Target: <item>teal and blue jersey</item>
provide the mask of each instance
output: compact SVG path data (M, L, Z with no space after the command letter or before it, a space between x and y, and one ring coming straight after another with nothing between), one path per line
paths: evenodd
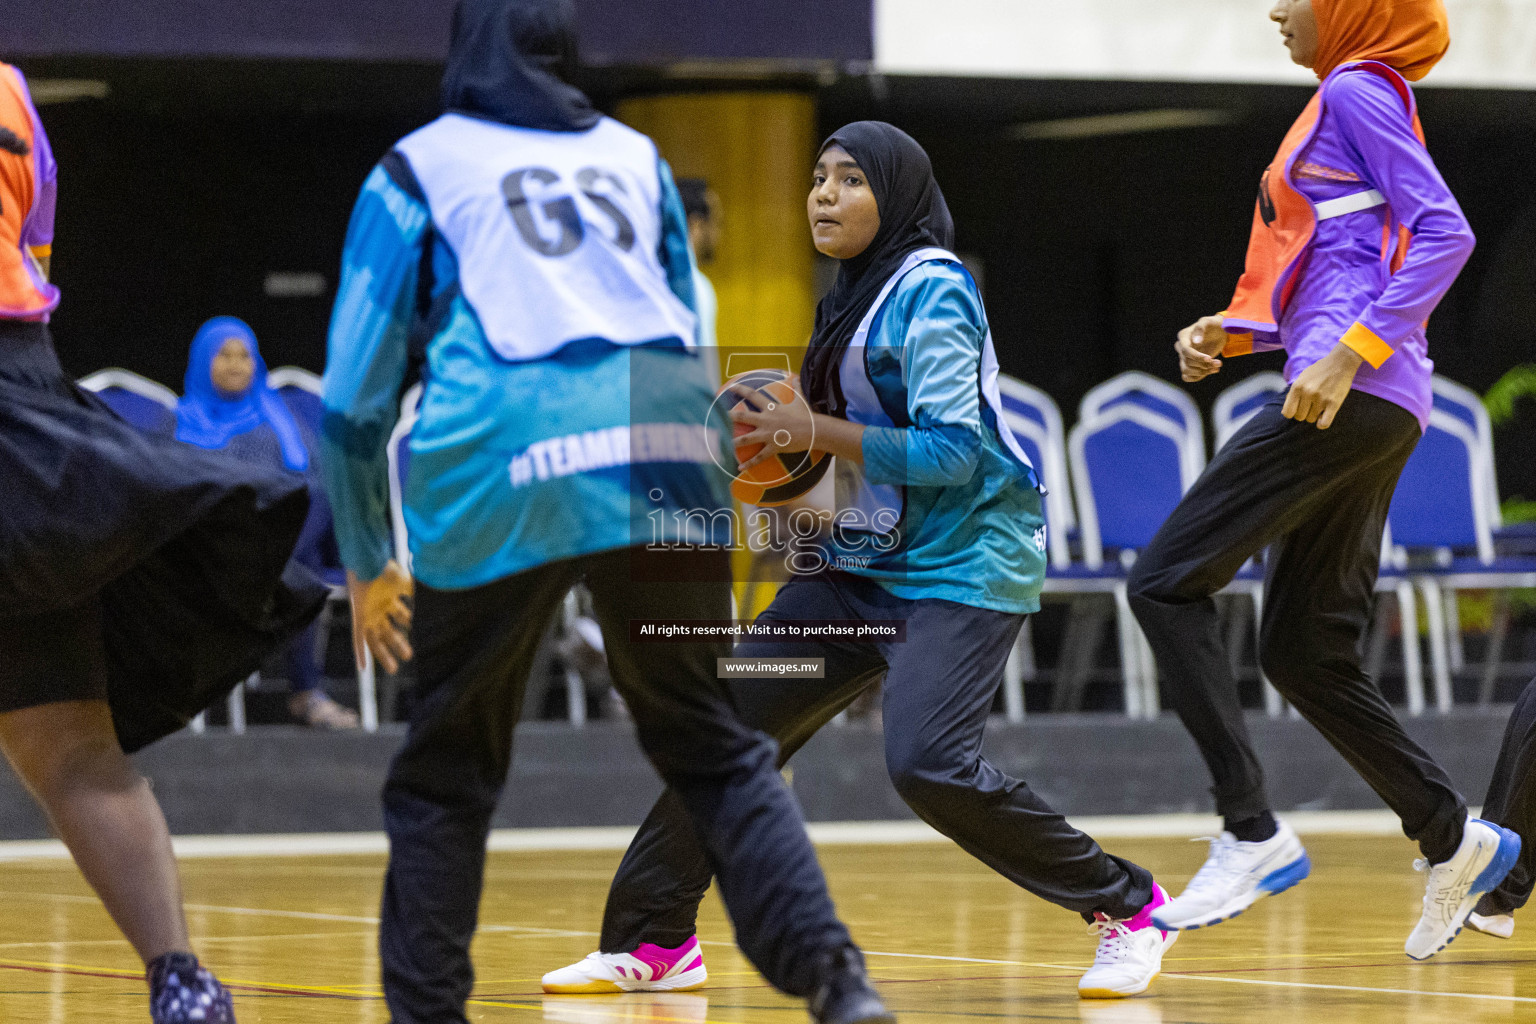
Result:
M390 514L387 446L409 375L418 371L424 386L418 419L410 434L403 504L415 576L432 587L452 589L481 585L546 563L637 544L702 539L685 535L700 519L673 514L680 509L709 513L729 506L720 461L720 433L706 422L713 395L711 372L689 339L576 338L535 359L508 359L492 346L464 287L463 260L435 223L427 191L398 149L369 174L352 214L329 337L321 456L343 562L362 579L375 578L394 555ZM690 312L694 308L692 264L683 209L669 171L659 159L649 186L659 183L660 211L644 211L660 226L654 252L665 285ZM530 240L529 260L554 257L538 251L539 230L573 231L560 203L578 211L594 194L590 185L584 195L545 201L562 216L517 225ZM615 245L590 228L583 244ZM611 202L597 210L612 220ZM508 210L497 195L496 216ZM572 300L552 293L549 302Z
M1043 508L1031 469L1013 456L1000 436L996 414L983 395L982 380L989 330L980 296L969 274L958 263L930 259L907 272L874 315L863 349L843 364L844 394L852 394L848 368L862 356L863 367L889 425L867 425L862 442L864 480L900 493L900 521L884 540L854 531L834 531L830 555L833 566L877 581L895 595L909 599L938 598L976 607L1015 613L1037 612L1046 564Z

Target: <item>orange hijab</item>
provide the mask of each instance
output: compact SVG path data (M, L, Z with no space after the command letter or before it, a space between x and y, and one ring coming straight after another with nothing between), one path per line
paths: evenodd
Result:
M1320 44L1313 69L1321 81L1337 67L1352 60L1375 60L1392 67L1410 81L1420 81L1447 51L1450 41L1447 14L1442 0L1312 0Z

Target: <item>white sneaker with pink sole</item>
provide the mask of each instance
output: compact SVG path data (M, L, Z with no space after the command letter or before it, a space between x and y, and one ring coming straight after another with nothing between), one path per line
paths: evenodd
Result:
M1131 919L1117 921L1099 913L1089 929L1099 940L1092 968L1079 980L1078 993L1082 999L1117 999L1132 996L1146 991L1159 974L1164 953L1178 938L1180 932L1159 928L1153 921L1153 912L1168 902L1169 898L1162 887L1154 884L1152 901Z
M601 993L686 991L703 987L708 976L696 935L674 950L648 943L640 945L633 953L592 953L577 963L546 974L542 978L542 991L552 994L597 994Z

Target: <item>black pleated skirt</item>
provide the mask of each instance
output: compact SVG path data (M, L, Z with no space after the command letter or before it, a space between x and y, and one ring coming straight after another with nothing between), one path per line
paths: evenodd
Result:
M0 672L0 712L91 695L103 683L123 749L132 752L180 728L249 674L320 611L325 586L290 559L309 505L302 479L274 470L268 473L223 454L140 432L62 374L45 324L0 321L0 646L27 653Z

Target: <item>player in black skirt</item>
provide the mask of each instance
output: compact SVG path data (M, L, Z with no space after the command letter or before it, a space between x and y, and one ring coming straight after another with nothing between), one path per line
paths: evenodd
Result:
M137 431L63 376L46 323L60 296L47 279L57 168L20 71L0 63L0 749L39 804L106 908L146 964L154 1024L234 1022L230 995L191 953L177 870L164 816L152 792L125 754L175 730L259 665L264 656L317 612L324 592L305 572L285 569L305 517L308 499L301 480L261 474L223 455Z

